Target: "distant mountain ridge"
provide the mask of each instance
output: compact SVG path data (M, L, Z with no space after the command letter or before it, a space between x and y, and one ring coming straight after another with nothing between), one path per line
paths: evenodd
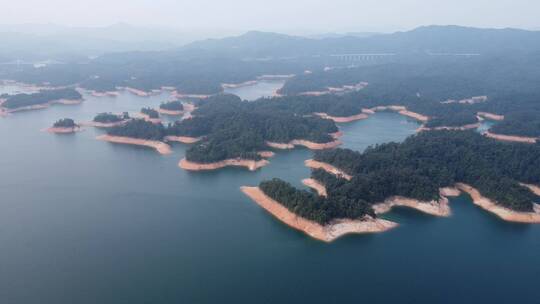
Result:
M455 26L423 26L410 31L375 35L364 37L347 36L316 39L289 35L254 31L248 32L243 35L221 39L212 39L199 41L189 44L183 48L184 50L195 49L234 56L255 57L271 57L306 56L357 53L413 53L417 52L448 53L491 53L511 51L531 51L540 50L540 32L515 29L485 29Z

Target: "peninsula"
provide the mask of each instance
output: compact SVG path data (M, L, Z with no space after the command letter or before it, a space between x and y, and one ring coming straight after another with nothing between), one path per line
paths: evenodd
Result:
M170 102L162 103L157 111L161 114L175 116L179 116L184 114L184 108L183 104L179 101L168 101Z
M52 90L42 90L37 93L28 94L22 93L23 94L9 95L5 96L4 100L0 106L4 113L12 113L22 111L34 110L47 108L54 104L62 104L67 105L80 104L83 99L80 93L73 89L56 89Z
M172 151L169 145L163 142L163 139L165 135L165 128L160 124L156 124L140 119L133 119L122 125L113 127L109 129L106 135L97 136L97 139L114 143L136 145L150 147L154 149L161 154L170 154Z

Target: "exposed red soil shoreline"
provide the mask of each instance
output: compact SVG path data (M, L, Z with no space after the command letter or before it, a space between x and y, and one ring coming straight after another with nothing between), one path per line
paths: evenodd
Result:
M309 148L307 149L316 150L331 149L336 147L342 144L342 142L338 140L326 143L317 143L305 140L293 140L288 143L278 143L274 142L266 141L266 143L269 147L277 149L292 149L296 146L303 146Z
M505 116L487 112L478 112L477 115L483 118L496 121L500 121L504 120Z
M56 100L50 101L46 103L28 106L21 107L12 109L4 107L0 108L0 112L4 112L4 116L16 112L27 111L45 109L55 104L70 105L77 105L82 103L83 99L72 100L70 99L58 99L60 100ZM5 101L5 99L2 103L2 105Z
M476 124L471 124L460 126L442 126L431 128L426 127L422 126L418 129L415 131L418 132L434 130L454 130L461 131L480 128L481 124L479 123L474 123Z
M269 164L269 161L265 160L250 160L237 158L235 159L229 159L217 162L209 163L198 163L189 161L184 158L179 162L179 167L185 170L192 171L202 171L215 170L230 166L235 166L244 167L251 171L256 171L256 170Z
M344 219L336 220L324 226L317 223L298 216L279 203L269 197L261 190L257 187L244 187L240 190L260 206L282 222L293 228L301 231L313 238L326 242L330 242L344 235L353 233L357 234L383 232L399 226L396 223L381 219L375 219L368 217L360 220Z
M326 197L327 197L327 192L326 188L323 184L316 180L311 178L306 178L308 179L303 179L302 182L305 185L313 189L317 192L319 196Z
M305 166L314 169L320 169L324 170L329 173L345 179L347 180L351 180L352 176L346 173L340 169L334 166L327 163L321 162L311 159L304 161Z
M463 183L457 183L456 187L461 190L468 193L471 197L474 203L475 204L483 209L496 215L500 218L504 220L512 222L527 223L540 223L540 206L534 203L534 212L521 212L512 210L499 205L495 202L485 197L483 197L479 191L471 186Z
M488 131L482 133L487 137L502 141L513 142L525 143L534 144L538 139L539 138L531 137L518 136L510 135L505 135L492 133Z
M78 126L74 127L69 127L71 128L65 127L51 127L44 130L45 131L49 133L62 134L67 134L79 132L85 130Z
M184 115L184 111L176 110L168 110L160 108L159 109L158 107L157 112L164 115L175 116L179 116Z
M97 136L96 139L113 143L124 144L143 146L150 147L154 149L158 152L164 155L172 153L172 151L169 145L165 143L160 141L156 141L140 139L127 137L116 136L106 135Z
M179 143L192 144L198 142L203 139L201 138L203 137L194 138L196 137L180 136L166 136L164 139L166 140L164 141L181 142Z

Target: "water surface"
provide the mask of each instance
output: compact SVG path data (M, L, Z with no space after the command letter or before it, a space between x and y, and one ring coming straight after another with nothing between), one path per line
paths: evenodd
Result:
M244 100L252 101L262 97L270 97L274 95L276 91L283 87L285 80L262 80L253 85L244 86L237 88L229 88L224 90L223 92L237 95Z
M0 151L0 303L112 303L475 303L537 303L537 283L540 272L540 226L505 223L474 206L465 195L451 201L453 216L446 219L430 217L411 210L400 209L389 216L402 226L384 234L347 236L330 244L319 242L285 226L248 199L238 190L241 185L255 185L262 180L278 176L301 187L300 180L310 175L302 162L313 155L306 148L279 152L269 166L255 172L233 168L206 173L189 173L178 168L177 163L185 155L186 145L175 145L173 155L163 156L150 149L111 144L94 140L103 131L92 129L73 135L55 135L39 132L61 117L72 117L78 121L89 120L98 112L138 111L142 106L158 106L168 95L144 98L123 94L117 98L88 98L83 104L74 106L56 106L43 110L16 114L0 120L0 137L4 139ZM396 113L378 113L365 120L343 125L345 147L361 150L372 144L403 140L419 126Z

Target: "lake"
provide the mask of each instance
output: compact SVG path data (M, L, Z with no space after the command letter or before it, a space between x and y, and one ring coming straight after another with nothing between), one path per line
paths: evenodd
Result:
M4 140L0 150L0 295L1 303L261 303L510 303L538 303L537 288L540 272L540 226L506 223L473 205L466 195L451 200L453 216L449 218L436 218L405 209L396 210L387 216L401 225L397 229L377 235L350 235L329 244L314 240L282 224L241 193L238 188L243 185L256 185L262 180L279 177L301 187L301 180L311 173L302 163L314 154L305 148L278 152L269 166L255 172L237 168L228 168L214 172L192 173L179 169L177 163L184 156L187 145L173 145L174 154L163 156L151 149L111 144L94 139L104 131L90 128L73 135L56 135L40 132L59 118L70 117L79 122L91 120L97 112L137 112L143 106L157 106L168 98L167 94L146 98L123 93L116 98L85 96L85 103L73 106L58 105L44 110L19 113L0 119L0 137ZM403 140L414 132L418 125L395 113L378 113L365 120L343 125L345 147L361 150L372 144Z
M238 87L239 88L228 88L224 89L225 94L226 93L238 95L241 99L251 101L255 100L262 97L272 97L276 92L278 90L282 88L286 80L259 80L256 84Z

